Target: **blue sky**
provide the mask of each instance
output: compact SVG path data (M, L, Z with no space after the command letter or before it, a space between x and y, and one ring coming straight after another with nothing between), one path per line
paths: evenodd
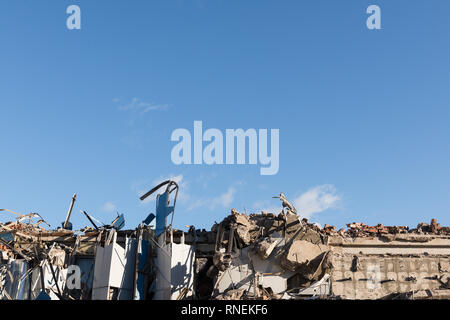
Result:
M343 225L354 221L415 226L419 222L437 218L442 224L450 225L450 150L450 55L448 1L365 0L327 1L249 1L225 0L105 1L48 0L44 1L2 0L0 4L0 149L0 206L22 213L39 212L55 228L64 220L73 192L79 195L71 221L79 228L90 224L78 210L85 210L107 224L115 217L115 210L125 214L128 228L133 228L154 209L154 201L141 203L138 196L165 178L176 177L182 184L174 221L180 229L188 224L207 229L227 215L232 208L248 212L279 207L278 200L270 198L283 191L296 205L300 213L321 224ZM258 166L247 165L215 166L174 165L170 159L172 131L178 128L192 129L194 120L202 120L205 128L257 128L280 128L280 169L276 176L260 176ZM371 4L379 4L382 14L382 30L371 31L366 28L366 8ZM82 15L82 30L68 30L66 8L72 4L80 5ZM13 218L2 213L1 222Z

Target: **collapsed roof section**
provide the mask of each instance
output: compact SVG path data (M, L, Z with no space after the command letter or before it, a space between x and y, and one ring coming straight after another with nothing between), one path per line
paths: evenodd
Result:
M342 229L338 231L333 227L326 225L322 228L303 219L289 210L283 211L278 215L267 213L244 215L233 209L231 214L220 223L215 224L209 232L191 229L187 235L180 231L173 231L174 235L184 234L187 243L195 243L196 248L199 283L198 291L199 296L226 299L244 298L249 299L298 299L316 297L342 299L379 299L393 297L419 297L423 290L434 297L450 297L450 275L449 270L450 244L450 228L441 226L433 219L430 224L420 223L416 229L399 226L368 226L362 223L350 223L347 230Z

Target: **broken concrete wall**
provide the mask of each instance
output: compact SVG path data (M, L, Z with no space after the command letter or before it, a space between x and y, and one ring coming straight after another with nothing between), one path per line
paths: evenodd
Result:
M391 256L387 255L370 255L333 253L332 262L333 266L331 275L332 279L332 292L334 295L344 299L377 299L386 298L393 294L423 290L436 290L442 288L448 288L450 277L450 273L448 273L449 256L445 255L440 256L418 255L414 256L406 255Z

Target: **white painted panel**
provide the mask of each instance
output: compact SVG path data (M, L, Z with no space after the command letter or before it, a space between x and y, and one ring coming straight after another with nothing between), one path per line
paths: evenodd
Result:
M110 244L104 247L98 246L96 252L94 272L94 277L92 295L92 300L107 300L109 296L109 292L111 287L119 288L119 299L123 300L132 299L132 293L135 267L136 249L137 241L134 239L127 239L125 244L126 248L123 248L115 242L115 236Z

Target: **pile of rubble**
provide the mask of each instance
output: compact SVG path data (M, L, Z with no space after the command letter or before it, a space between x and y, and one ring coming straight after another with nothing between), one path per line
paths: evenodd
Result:
M126 299L212 299L225 300L248 299L349 299L416 298L423 297L423 291L431 293L432 298L450 298L450 228L441 226L434 218L430 224L420 223L414 230L404 226L369 226L363 223L351 223L346 230L327 225L322 228L301 218L283 194L278 197L283 205L279 213L243 214L234 209L219 223L215 223L209 231L196 229L192 225L187 232L171 228L171 224L167 225L167 217L174 212L177 184L170 180L155 187L140 199L144 199L164 185L167 191L157 196L156 214L151 214L133 230L123 230L125 221L121 214L109 224L101 224L85 211L81 211L92 225L74 232L69 220L76 197L74 196L62 227L55 230L46 230L47 222L38 214L21 215L9 210L0 210L17 216L14 222L0 223L0 299L99 299L103 300ZM156 218L155 227L149 225ZM171 193L175 198L169 201Z
M422 271L422 280L418 288L410 292L419 292L425 287L440 296L450 296L450 275L444 266L448 266L450 249L449 228L440 226L434 218L429 225L421 222L415 230L404 226L369 226L363 223L352 223L347 225L349 229L336 231L335 227L326 225L322 228L299 217L291 206L284 204L280 214L267 213L244 215L233 209L230 215L221 222L214 224L211 230L214 238L214 247L202 252L198 248L196 252L213 258L197 258L197 273L203 298L209 295L216 299L299 299L307 297L348 298L367 299L394 296L400 297L406 288L414 289L410 279L417 279L417 271ZM377 268L385 269L387 279L381 279L379 283L397 283L396 287L383 286L377 294L373 294L368 288L356 290L356 284L371 278L358 273L370 271L370 263ZM200 239L211 243L210 237L197 230L195 237L198 245L203 244ZM395 270L397 263L401 269L406 264L410 264L411 274L403 275L404 269ZM347 282L353 287L349 293ZM403 297L414 297L414 293ZM379 263L387 265L379 267Z
M437 223L436 219L432 219L430 224L424 223L426 222L419 223L416 229L412 229L410 230L408 226L384 226L381 224L374 226L369 226L364 223L353 223L347 224L348 230L342 229L336 232L336 227L325 224L323 230L326 234L331 235L338 234L342 236L357 237L368 237L377 235L396 234L423 234L446 235L450 235L450 227L443 227L438 223Z
M279 215L268 213L246 215L238 213L234 208L231 214L220 223L213 226L211 231L216 237L214 253L211 266L203 261L203 265L209 267L205 274L214 280L215 286L211 296L222 299L226 296L235 297L236 290L231 295L227 293L228 286L234 290L238 288L233 280L237 283L241 282L245 278L264 278L266 282L273 281L278 283L271 286L270 290L262 286L254 279L253 289L245 290L245 297L256 299L281 298L287 289L287 282L294 274L301 275L303 282L309 284L322 278L328 267L328 263L325 244L327 235L321 229L305 220L300 220L297 215L290 212L284 212ZM224 273L229 273L229 277L224 277ZM243 273L242 268L248 270ZM243 285L238 287L243 290Z
M113 287L106 285L110 278L104 279L100 277L108 272L111 264L102 265L102 261L105 251L115 251L119 259L126 262L132 250L136 251L136 243L141 243L144 236L150 238L154 231L149 227L142 224L134 230L121 230L125 223L123 215L119 215L111 224L104 224L98 227L99 222L95 223L95 219L83 211L94 227L86 227L81 230L71 230L71 224L66 220L61 228L54 230L46 230L42 225L50 226L38 213L22 215L7 209L0 209L0 212L17 215L15 221L0 223L0 299L13 300L55 300L78 299L82 300L99 298L104 299L110 298L114 293L108 291ZM139 290L132 284L132 277L127 276L127 282L122 285L122 296L132 297L131 290L136 295ZM120 281L125 279L121 269L117 275ZM67 218L70 216L75 200L74 196ZM125 254L124 250L127 246L131 248L132 243L134 247Z
M450 227L444 227L437 223L436 219L432 219L430 224L424 223L420 223L417 227L417 229L412 230L412 232L420 234L427 234L446 235L450 235Z

